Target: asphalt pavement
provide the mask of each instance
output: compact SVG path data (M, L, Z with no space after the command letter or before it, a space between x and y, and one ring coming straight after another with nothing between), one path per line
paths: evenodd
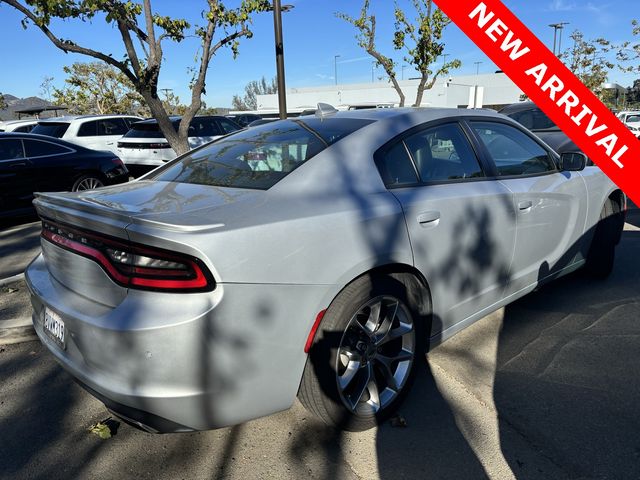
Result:
M0 433L0 478L22 479L82 478L111 479L133 478L332 479L510 479L632 479L640 477L640 293L640 215L633 211L616 254L615 272L605 281L594 281L580 272L556 281L485 318L430 352L399 417L375 430L357 433L339 433L320 424L297 403L288 411L231 428L187 434L152 435L120 423L113 438L102 439L88 430L93 424L110 416L103 406L74 383L37 341L0 346Z

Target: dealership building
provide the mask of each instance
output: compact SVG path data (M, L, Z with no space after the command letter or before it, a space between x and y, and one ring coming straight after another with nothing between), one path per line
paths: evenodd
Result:
M520 101L523 93L504 73L440 77L431 89L424 91L421 107L448 107L461 108L484 107L498 109L506 105ZM286 92L287 110L291 113L298 113L306 109L314 108L320 101L341 108L353 108L376 105L381 107L398 106L399 98L391 83L385 82L346 84L312 87L288 88ZM256 113L265 115L278 112L278 94L257 95L258 107ZM405 105L410 106L415 102L419 79L398 80L405 96Z

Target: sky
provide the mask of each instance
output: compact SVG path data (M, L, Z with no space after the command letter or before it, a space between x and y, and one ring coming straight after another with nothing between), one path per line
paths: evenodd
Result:
M373 70L372 60L357 44L354 38L355 28L335 15L336 11L358 16L363 0L282 0L282 4L290 4L295 7L282 15L286 88L330 85L335 83L335 69L338 83L359 83L370 82L382 76L382 69ZM3 63L0 79L0 92L20 97L43 96L41 85L45 77L53 77L53 86L64 87L64 65L93 60L77 54L67 54L57 49L33 24L25 29L21 26L22 15L8 5L0 3L0 41ZM571 31L581 30L587 38L604 37L614 42L633 40L631 19L640 17L637 0L611 0L604 3L579 0L503 0L506 5L541 39L551 48L553 43L553 30L548 24L568 21L562 36L563 47L569 46ZM233 94L242 94L246 83L264 76L268 79L275 75L275 59L273 17L271 13L260 13L253 18L253 39L242 39L239 56L234 60L229 49L220 49L209 66L205 99L208 106L229 107ZM189 37L179 44L167 40L164 44L164 63L158 88L169 88L186 103L190 100L189 83L199 46L198 38ZM51 30L60 37L120 58L125 54L118 30L99 17L90 22L58 21L52 23ZM448 60L456 58L462 61L462 67L451 74L489 73L496 70L495 65L452 23L445 31L443 39ZM417 75L410 67L403 67L402 53L393 50L393 2L389 0L371 0L371 11L377 18L377 45L380 50L398 62L398 78L409 78ZM202 22L201 12L206 4L205 0L153 0L152 5L158 14L187 19L193 26ZM628 87L635 79L633 75L613 72L608 80ZM409 13L410 0L398 0ZM227 6L236 6L240 0L226 0Z

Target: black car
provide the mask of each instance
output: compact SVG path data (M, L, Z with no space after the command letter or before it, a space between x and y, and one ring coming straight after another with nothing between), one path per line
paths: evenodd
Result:
M32 209L33 192L62 191L75 191L92 189L107 185L128 182L129 174L123 162L111 152L91 150L65 141L45 136L32 134L0 133L0 216L18 215L24 213L29 213Z
M247 127L251 123L255 121L260 120L264 117L256 114L247 113L245 114L241 114L229 115L225 116L230 119L242 127Z
M534 133L559 154L570 152L581 152L581 149L538 107L531 101L512 104L505 107L498 112L510 117ZM593 162L589 159L586 165L593 166Z

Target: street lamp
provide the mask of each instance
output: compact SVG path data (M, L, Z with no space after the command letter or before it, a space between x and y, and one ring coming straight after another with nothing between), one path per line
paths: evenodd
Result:
M549 27L554 28L553 52L555 56L556 54L556 45L557 31L560 30L560 39L558 47L558 54L560 53L561 49L561 43L562 31L564 27L564 25L568 25L570 23L566 22L558 22L560 23L550 24L549 23Z
M337 54L339 55L334 55L334 75L335 83L337 86L337 57L338 59L341 55Z
M284 64L284 57L281 14L282 11L286 12L292 9L294 5L287 5L281 6L281 0L273 0L273 4L272 8L274 16L275 49L276 57L276 69L279 108L279 115L280 119L286 119L287 115L286 100Z
M474 62L474 65L476 65L476 77L479 73L479 67L481 63L484 63L481 61L478 61Z

